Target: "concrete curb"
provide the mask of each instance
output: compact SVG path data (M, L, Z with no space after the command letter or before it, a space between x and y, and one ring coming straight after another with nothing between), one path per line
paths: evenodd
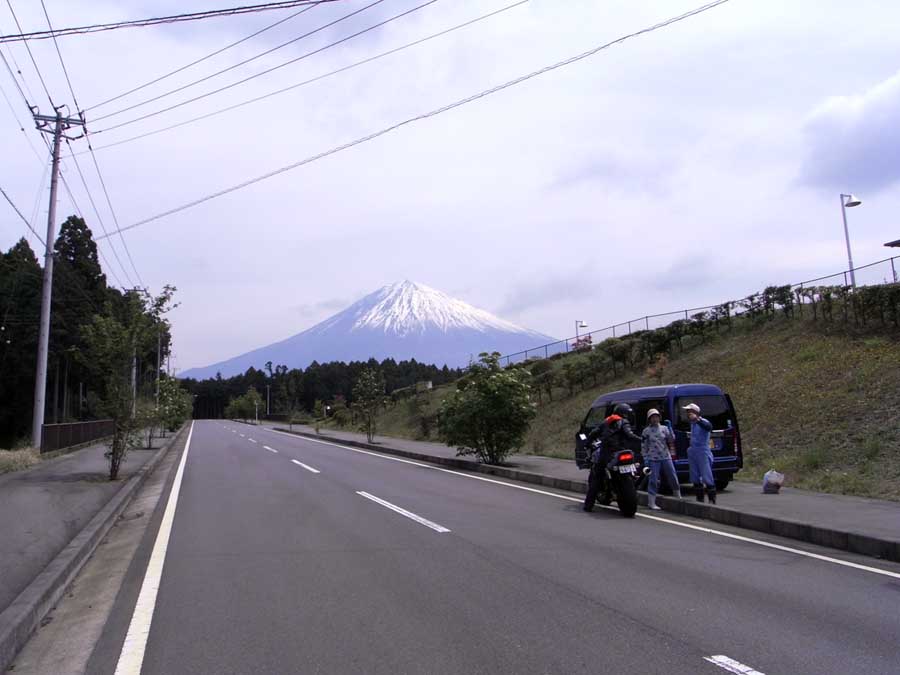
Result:
M185 425L170 438L135 474L128 478L122 486L108 502L70 542L16 598L0 615L0 673L5 671L47 614L56 604L85 563L127 506L136 492L158 465L175 442L181 437L189 425Z
M682 500L658 495L657 503L664 511L712 521L718 523L877 558L900 562L900 541L893 541L865 535L822 527L782 518L775 518L697 502L689 498ZM509 468L486 465L470 460L437 456L404 450L384 445L342 439L321 434L317 435L283 428L275 428L282 432L375 451L462 470L476 472L583 494L587 489L587 481L564 479ZM639 493L639 503L644 507L647 503L647 493Z

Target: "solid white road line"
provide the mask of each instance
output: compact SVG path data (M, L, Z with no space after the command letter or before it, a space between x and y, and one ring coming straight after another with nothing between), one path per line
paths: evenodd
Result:
M193 421L169 496L136 604L115 670L116 675L140 675L154 611L168 545L193 432Z
M290 460L295 464L302 467L308 471L317 474L321 472L314 468L295 459Z
M717 656L704 657L705 660L718 666L726 671L740 675L764 675L764 674L747 665L741 663L723 655L715 655Z
M752 544L816 560L893 578L900 579L900 573L835 558L732 533L642 513L636 513L637 517L712 535ZM399 462L451 474L470 479L491 483L573 502L582 503L583 499L499 480L473 475L465 472L448 469L398 457L394 457L318 439L297 436L286 432L276 432L308 441L336 447L386 460ZM600 507L616 511L617 507L610 506Z
M363 491L358 491L357 494L381 505L414 521L429 528L434 530L439 533L447 533L451 531L444 527L386 501L368 493Z

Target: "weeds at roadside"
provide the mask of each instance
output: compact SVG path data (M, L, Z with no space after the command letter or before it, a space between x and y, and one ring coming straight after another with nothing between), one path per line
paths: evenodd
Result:
M41 462L40 454L37 449L29 447L16 450L0 450L0 474L27 469Z

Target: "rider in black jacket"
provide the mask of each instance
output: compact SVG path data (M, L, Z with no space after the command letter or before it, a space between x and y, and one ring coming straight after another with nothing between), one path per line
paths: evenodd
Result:
M630 405L621 403L615 406L613 414L606 418L603 424L591 434L593 438L599 435L602 444L599 452L592 456L592 463L587 492L583 507L586 512L591 512L602 490L601 504L608 505L612 498L606 475L606 467L615 453L621 450L627 449L627 440L641 442L641 437L636 435L632 430L630 420L633 416L633 411Z

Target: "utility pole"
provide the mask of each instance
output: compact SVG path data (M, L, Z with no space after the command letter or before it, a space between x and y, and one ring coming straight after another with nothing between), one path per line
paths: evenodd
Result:
M85 126L83 118L62 117L62 106L55 109L55 116L47 116L34 113L34 118L38 130L53 134L50 198L45 248L38 348L35 382L32 433L32 445L40 450L42 442L42 429L44 420L46 393L47 365L49 346L50 318L53 272L53 248L55 240L56 199L59 167L60 143L64 131L74 126Z
M160 323L158 327L158 335L156 379L156 407L159 408L160 386L161 358L161 328L162 324Z

